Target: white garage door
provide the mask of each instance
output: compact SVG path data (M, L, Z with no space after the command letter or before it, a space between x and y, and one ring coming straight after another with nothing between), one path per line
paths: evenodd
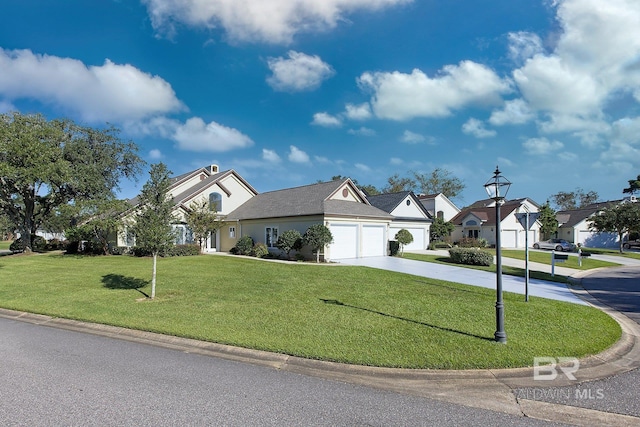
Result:
M426 248L425 241L424 237L425 235L424 229L420 228L404 228L411 233L413 237L413 241L409 244L404 247L404 250L422 250ZM389 238L391 240L395 240L395 236L397 232L401 230L401 228L391 228Z
M385 227L383 226L368 226L366 225L362 227L362 257L380 256L384 256L386 252Z
M357 258L358 229L357 225L333 224L329 226L333 237L333 242L329 246L329 255L332 260L351 258Z
M501 233L501 246L505 248L515 248L516 246L516 237L517 231L515 230L502 230Z

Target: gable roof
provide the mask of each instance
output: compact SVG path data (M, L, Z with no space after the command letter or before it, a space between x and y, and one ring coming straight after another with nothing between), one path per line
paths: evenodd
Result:
M190 187L181 193L173 196L173 203L178 206L183 204L200 193L205 189L216 184L221 187L222 191L228 192L220 182L224 178L232 174L254 194L259 194L253 187L236 172L232 169L221 172L213 172L211 167L202 167L175 177L170 178L171 184L168 191L170 192L186 181L198 175L203 175L204 179L200 180L197 184ZM139 195L127 201L134 207L139 203Z
M623 200L617 200L615 201L599 202L588 205L578 209L559 211L556 214L556 218L560 227L573 227L605 208L623 202Z
M391 193L385 193L366 197L370 204L388 213L392 213L408 196L413 200L416 207L425 214L426 217L431 219L432 215L427 210L415 194L411 191L401 191L403 192Z
M456 225L462 225L465 218L471 214L482 220L484 225L496 225L496 210L493 199L486 199L475 202L452 218L450 222ZM538 206L528 198L523 198L521 199L517 199L505 201L501 207L500 216L500 220L503 220L524 203L528 201Z
M350 187L357 195L361 194L357 188L350 179L339 181L331 181L258 194L227 215L227 220L240 220L319 215L330 215L353 216L392 219L391 215L373 206L362 196L360 202L330 199L334 194L346 185Z

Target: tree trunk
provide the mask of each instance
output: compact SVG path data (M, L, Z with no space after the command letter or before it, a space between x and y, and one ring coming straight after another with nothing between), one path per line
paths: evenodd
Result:
M152 278L152 282L151 297L149 298L153 299L155 298L156 278L157 264L157 260L158 252L154 252L153 255L153 261Z

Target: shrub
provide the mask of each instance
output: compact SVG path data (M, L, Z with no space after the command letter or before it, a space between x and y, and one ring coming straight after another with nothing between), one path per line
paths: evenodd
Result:
M50 251L56 250L60 250L64 249L65 245L63 241L59 240L60 239L53 238L46 243L46 250L52 250Z
M128 248L126 247L118 246L114 246L109 248L109 251L111 255L123 255L128 253Z
M238 241L235 246L236 252L239 255L251 255L252 250L254 245L254 240L249 236L242 236Z
M302 246L302 236L300 232L296 230L285 230L279 237L276 243L276 247L286 253L288 260L292 250L300 250Z
M256 243L253 247L250 255L260 258L267 257L265 256L269 255L269 251L267 247L264 243Z
M449 250L449 252L452 262L459 264L489 266L493 264L493 255L487 251L483 251L477 248L453 248Z
M41 236L33 236L33 240L32 249L35 252L42 252L46 250L47 243L45 239ZM19 238L12 242L9 248L12 252L24 252L25 248L25 244L23 242L22 238Z
M458 246L462 248L480 248L487 247L488 243L486 239L482 238L477 239L475 238L463 238L458 242Z
M173 257L174 256L196 256L201 254L200 247L198 244L184 244L180 245L175 245L169 248L163 256Z

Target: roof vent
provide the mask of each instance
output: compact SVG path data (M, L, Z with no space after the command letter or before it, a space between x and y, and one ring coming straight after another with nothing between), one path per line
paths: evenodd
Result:
M219 171L219 166L214 164L210 166L210 170L212 174L218 173Z

